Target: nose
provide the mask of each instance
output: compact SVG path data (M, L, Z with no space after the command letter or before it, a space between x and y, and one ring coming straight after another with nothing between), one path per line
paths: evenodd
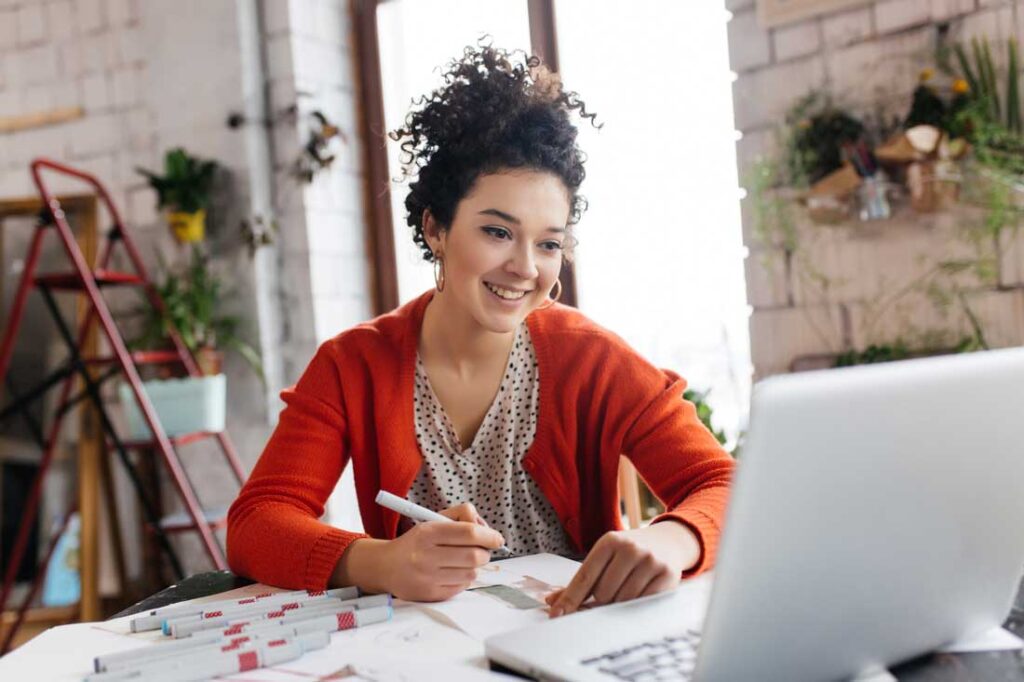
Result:
M533 280L538 276L539 272L537 268L531 244L524 244L517 247L514 252L507 265L508 271L514 274L518 277L524 280Z

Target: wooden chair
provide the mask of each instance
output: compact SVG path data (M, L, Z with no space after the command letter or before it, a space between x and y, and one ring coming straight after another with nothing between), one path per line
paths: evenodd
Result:
M624 506L629 528L634 529L640 527L642 520L642 514L640 496L640 483L639 476L631 462L625 457L620 457L618 481L619 494Z

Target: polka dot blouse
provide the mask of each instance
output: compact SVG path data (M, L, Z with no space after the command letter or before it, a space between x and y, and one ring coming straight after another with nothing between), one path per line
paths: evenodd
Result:
M503 535L512 556L549 552L572 558L578 557L549 502L522 466L522 460L535 436L538 418L539 377L536 358L528 328L524 322L517 330L506 368L495 398L468 448L463 448L455 430L432 388L421 359L417 354L414 399L416 436L424 461L408 495L410 500L430 509L440 510L471 501L485 521Z

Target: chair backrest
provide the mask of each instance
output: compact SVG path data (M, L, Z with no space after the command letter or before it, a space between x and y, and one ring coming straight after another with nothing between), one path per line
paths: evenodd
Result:
M634 529L640 527L642 520L640 496L640 480L635 468L626 456L621 456L618 475L618 483L620 499L623 504L629 528Z

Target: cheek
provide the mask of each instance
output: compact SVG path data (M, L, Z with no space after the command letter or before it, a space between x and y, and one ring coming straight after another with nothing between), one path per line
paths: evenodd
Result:
M462 280L478 277L486 269L486 261L481 256L478 250L468 249L460 251L458 254L451 254L451 260L452 272L455 278Z
M548 289L553 286L561 271L562 262L562 258L558 257L545 258L542 262L538 262L538 266L540 285L543 289Z

